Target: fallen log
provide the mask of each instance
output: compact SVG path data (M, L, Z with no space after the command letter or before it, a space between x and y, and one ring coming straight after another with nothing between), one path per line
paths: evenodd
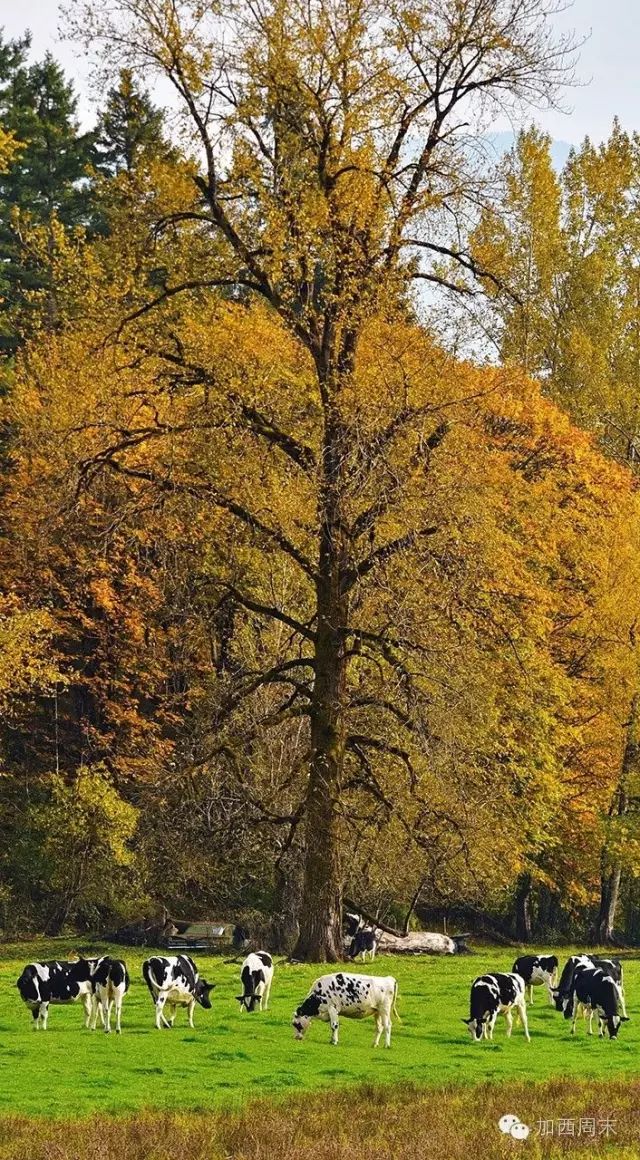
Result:
M382 931L379 938L378 953L415 954L455 954L458 950L454 939L444 934L436 932L410 932L402 937Z

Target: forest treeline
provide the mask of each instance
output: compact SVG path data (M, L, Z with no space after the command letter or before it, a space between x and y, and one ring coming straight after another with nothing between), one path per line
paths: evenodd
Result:
M615 124L608 142L580 145L557 174L546 135L526 128L497 165L480 152L484 119L500 104L550 101L570 66L570 45L553 39L544 0L422 0L417 6L337 0L235 6L223 22L197 1L119 0L108 11L77 5L73 31L101 49L106 78L95 130L80 131L72 85L52 58L33 63L27 38L0 44L0 754L1 914L3 930L112 929L164 907L176 914L242 917L267 929L272 946L321 960L340 954L340 905L345 896L389 922L470 922L519 937L640 937L639 715L640 511L636 479L640 390L640 138ZM175 95L165 112L149 90L160 77Z

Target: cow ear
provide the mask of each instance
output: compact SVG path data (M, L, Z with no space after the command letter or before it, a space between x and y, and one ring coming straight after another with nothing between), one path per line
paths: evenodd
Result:
M463 1017L461 1021L466 1025L469 1026L472 1022L473 1021L471 1018L467 1019Z

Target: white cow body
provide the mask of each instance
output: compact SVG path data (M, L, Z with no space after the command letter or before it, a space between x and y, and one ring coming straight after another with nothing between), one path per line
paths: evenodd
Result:
M155 956L143 962L143 975L155 1005L156 1015L156 1027L160 1030L163 1024L172 1028L178 1006L187 1006L189 1027L194 1028L193 1017L196 1002L206 1009L211 1009L210 991L216 986L200 979L195 963L186 954L171 957ZM164 1014L165 1007L168 1007L169 1019Z
M391 1011L399 1018L396 1006L398 987L396 979L392 976L382 977L339 972L322 976L316 980L307 997L297 1009L292 1020L297 1040L302 1038L313 1017L317 1018L331 1025L331 1045L338 1045L339 1016L350 1018L365 1018L373 1014L376 1024L376 1030L373 1046L377 1046L384 1029L386 1047L390 1047L392 1022Z

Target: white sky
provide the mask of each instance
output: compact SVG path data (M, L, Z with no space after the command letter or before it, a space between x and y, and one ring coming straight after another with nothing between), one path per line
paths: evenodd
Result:
M640 129L640 88L637 77L640 54L640 0L574 0L573 6L556 20L561 29L574 29L578 38L589 37L581 50L578 71L583 85L567 92L564 103L569 110L568 114L553 112L535 113L535 119L557 139L578 144L587 133L596 142L608 136L613 118L617 113L625 129ZM58 39L59 9L56 0L0 0L0 27L4 27L7 36L15 36L29 27L33 35L34 53L40 57L48 48L61 63L81 94L86 91L89 67L78 46ZM82 100L81 112L83 121L91 122L94 116L86 98Z

